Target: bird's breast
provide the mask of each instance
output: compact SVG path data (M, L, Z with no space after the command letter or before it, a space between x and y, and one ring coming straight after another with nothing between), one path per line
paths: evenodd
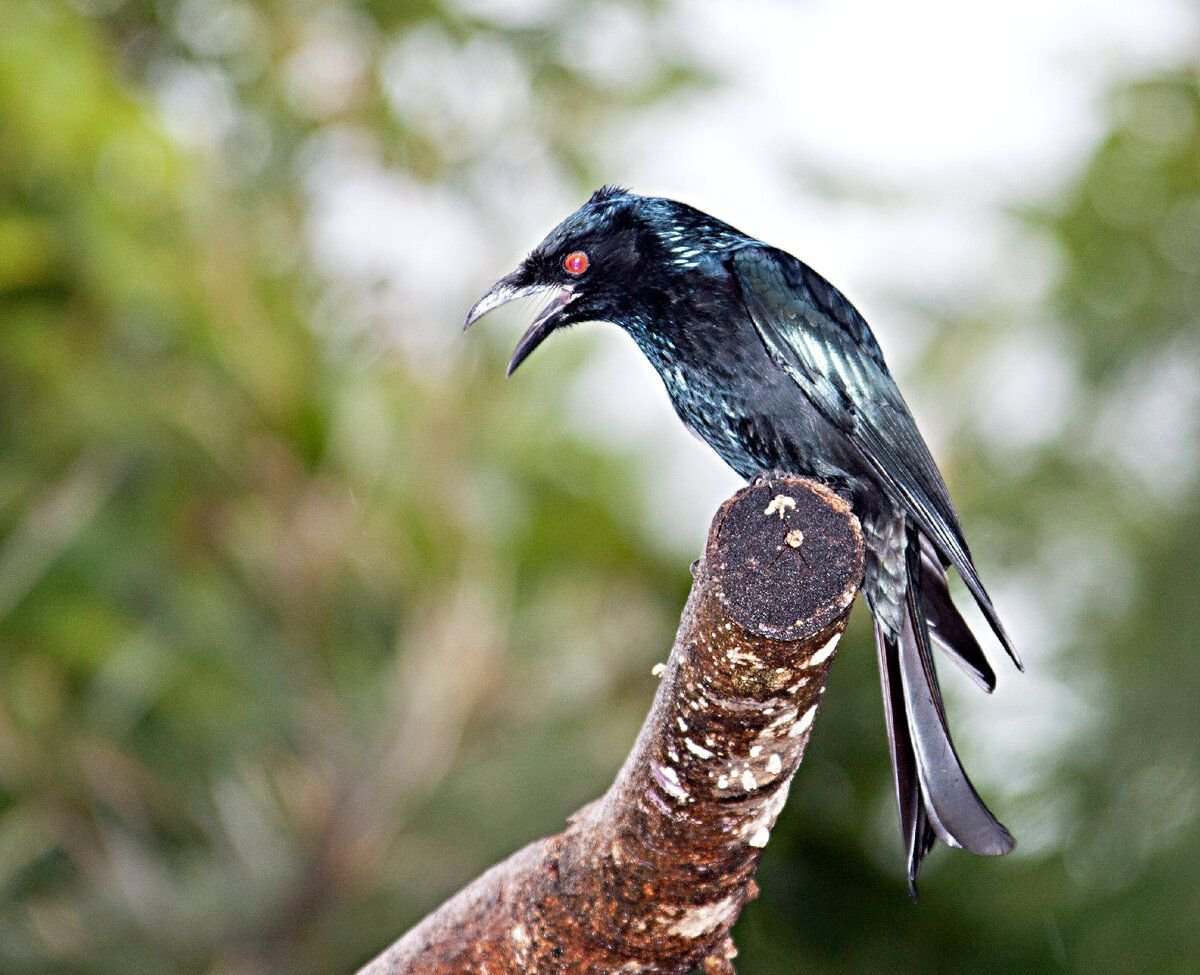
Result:
M740 475L749 478L764 470L782 469L819 479L842 490L858 478L856 458L849 450L844 437L821 414L793 380L772 361L750 325L743 330L729 329L721 342L676 340L670 349L659 348L650 357L662 379L676 411L683 423Z

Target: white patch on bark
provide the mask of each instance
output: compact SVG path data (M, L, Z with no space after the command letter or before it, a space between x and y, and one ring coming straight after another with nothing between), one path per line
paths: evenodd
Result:
M733 665L746 665L755 668L762 668L763 666L761 659L752 653L742 651L740 647L735 646L726 651L727 658Z
M690 798L690 794L681 786L675 769L668 766L658 766L661 775L660 779L663 789L678 802L685 802Z
M812 726L815 715L817 709L817 705L813 704L805 713L796 724L792 726L788 733L788 737L797 737L804 733Z
M778 717L774 718L763 732L763 736L768 738L775 737L783 728L791 726L795 721L798 715L798 709L793 708L789 708L781 712Z
M835 633L823 647L812 656L806 666L810 668L818 666L822 664L831 657L835 650L840 638L841 633Z
M669 934L691 939L702 937L721 927L729 926L736 917L740 903L740 892L736 892L723 899L712 903L688 908L668 930Z
M779 815L786 804L792 779L785 779L763 805L758 814L744 824L741 830L741 835L748 838L747 843L757 833L761 830L770 830L774 825Z
M774 497L765 510L764 515L778 514L780 521L784 519L788 510L793 510L797 507L794 498L780 494Z

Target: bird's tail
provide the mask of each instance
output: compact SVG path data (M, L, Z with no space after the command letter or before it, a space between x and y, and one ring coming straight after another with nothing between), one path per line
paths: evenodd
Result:
M985 691L994 688L995 677L978 644L951 601L944 566L916 529L909 527L906 542L906 588L899 630L894 634L876 622L875 633L903 839L907 852L910 893L916 897L916 877L922 860L938 837L948 844L986 855L1001 855L1014 849L1014 838L984 805L965 773L951 741L931 649L931 636Z

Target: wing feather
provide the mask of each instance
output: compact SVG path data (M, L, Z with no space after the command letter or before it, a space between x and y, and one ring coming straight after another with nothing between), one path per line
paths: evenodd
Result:
M865 320L840 292L809 267L785 252L762 245L750 245L734 251L729 258L748 311L769 354L795 381L826 419L842 429L883 483L903 504L922 532L961 575L1001 643L1018 667L1022 665L974 567L957 515L939 471L885 363L881 351Z

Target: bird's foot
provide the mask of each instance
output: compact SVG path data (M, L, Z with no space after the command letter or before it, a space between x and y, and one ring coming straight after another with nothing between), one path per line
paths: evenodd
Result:
M780 469L773 469L760 472L750 480L750 485L754 487L762 486L780 478L791 477L796 476L790 472Z

